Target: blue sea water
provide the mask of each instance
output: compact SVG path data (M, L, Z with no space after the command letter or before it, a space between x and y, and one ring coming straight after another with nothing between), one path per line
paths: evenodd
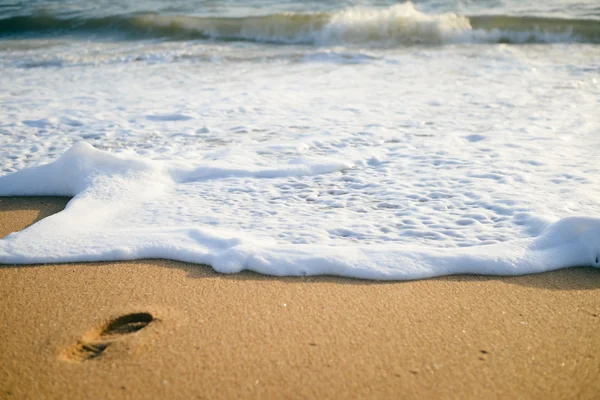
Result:
M82 0L5 0L0 5L0 17L27 16L38 14L52 15L63 18L70 17L93 18L140 13L172 14L204 16L223 16L242 17L251 14L267 14L287 12L331 12L355 6L386 8L403 2L388 0L239 0L149 0L142 1L128 0L98 0L93 2ZM438 12L453 12L467 14L550 16L569 18L600 18L600 7L595 0L556 0L525 2L516 0L419 0L411 2L418 8L429 13Z

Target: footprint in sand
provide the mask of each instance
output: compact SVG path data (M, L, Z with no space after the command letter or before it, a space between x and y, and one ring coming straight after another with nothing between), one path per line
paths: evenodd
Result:
M84 335L83 338L67 350L64 354L64 358L71 361L84 361L94 359L102 355L105 350L112 344L126 335L134 333L148 326L155 318L149 313L142 312L123 315L111 321L100 329L93 330Z

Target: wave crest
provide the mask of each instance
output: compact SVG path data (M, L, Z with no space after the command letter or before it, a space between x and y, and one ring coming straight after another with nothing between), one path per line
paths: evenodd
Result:
M466 17L451 13L433 15L420 12L410 3L404 3L384 9L376 10L355 7L333 14L324 28L320 33L319 41L323 44L360 43L376 42L386 44L407 44L422 43L435 44L451 41L457 36L471 30L470 20Z
M93 19L64 19L45 16L14 17L0 20L0 36L36 33L63 34L124 34L129 38L167 38L173 40L206 39L234 41L238 40L282 44L299 44L323 46L332 45L358 45L392 47L417 44L478 43L555 43L567 42L600 43L600 21L534 17L496 16L465 16L452 13L430 14L420 12L410 2L380 9L353 7L332 13L287 13L248 17L226 18L144 14Z

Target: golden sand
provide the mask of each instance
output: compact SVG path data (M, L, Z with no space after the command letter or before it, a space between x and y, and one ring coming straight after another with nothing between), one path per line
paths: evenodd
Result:
M600 270L579 268L523 277L456 276L419 281L386 283L331 277L278 278L248 273L221 276L208 267L162 260L124 262L0 267L0 398L57 399L161 398L166 399L221 398L587 398L600 398ZM63 208L68 198L0 198L0 238Z

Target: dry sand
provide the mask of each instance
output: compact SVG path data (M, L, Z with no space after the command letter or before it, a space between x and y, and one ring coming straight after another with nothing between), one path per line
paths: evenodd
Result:
M383 283L329 277L277 278L248 273L222 276L203 266L160 260L148 260L132 262L0 267L0 398L56 399L163 398L168 399L229 398L600 398L600 270L579 268L523 277L492 277L460 276L409 282ZM68 200L63 198L0 198L0 238L61 209ZM117 320L132 313L141 313L125 320Z

